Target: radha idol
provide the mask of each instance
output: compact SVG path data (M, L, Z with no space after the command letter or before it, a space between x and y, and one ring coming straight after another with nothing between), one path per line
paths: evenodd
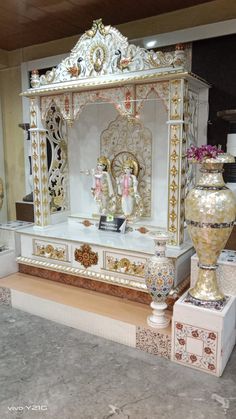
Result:
M92 184L91 191L95 201L97 203L100 214L106 214L113 211L115 197L114 199L114 192L111 179L110 172L110 161L104 156L102 156L97 159L97 164L96 168L91 170L86 174L91 174L93 179Z
M122 196L121 197L121 203L122 211L125 217L129 217L134 216L137 208L141 202L141 198L138 192L138 178L137 180L138 172L138 165L136 161L130 158L124 162L123 167L123 172L117 179L118 195Z

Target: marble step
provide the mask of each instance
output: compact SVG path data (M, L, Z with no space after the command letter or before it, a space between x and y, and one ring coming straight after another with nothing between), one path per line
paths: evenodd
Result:
M151 309L146 305L84 289L79 288L20 273L17 273L0 279L0 292L4 293L4 290L10 290L10 298L12 307L43 317L48 319L110 340L146 351L169 359L171 351L171 326L159 330L151 328L147 325L147 316L151 314ZM171 311L166 314L171 317Z

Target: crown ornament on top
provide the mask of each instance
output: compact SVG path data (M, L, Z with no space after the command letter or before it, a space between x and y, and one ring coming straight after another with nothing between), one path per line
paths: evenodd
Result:
M176 47L175 51L171 52L153 51L149 51L133 44L129 44L128 40L115 28L111 26L104 26L101 18L93 22L92 28L86 31L80 38L68 57L63 60L58 66L49 71L45 75L39 76L37 70L32 71L31 78L31 86L34 88L52 84L92 78L100 76L106 77L110 76L110 78L115 80L118 75L134 76L135 72L154 70L157 72L159 68L165 71L176 69L181 70L185 70L186 56L184 48Z

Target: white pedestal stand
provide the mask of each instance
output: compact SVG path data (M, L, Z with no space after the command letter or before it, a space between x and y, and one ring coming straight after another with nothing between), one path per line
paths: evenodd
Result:
M172 351L171 360L185 366L197 369L203 372L211 373L216 376L221 376L227 363L236 341L235 317L236 307L236 298L232 296L227 297L227 301L224 307L220 309L208 308L193 305L186 300L187 292L175 303L173 312L172 325Z
M147 321L148 325L154 328L159 328L157 329L165 328L169 325L170 321L171 320L167 318L165 314L165 311L167 307L167 304L165 303L158 303L152 302L150 305L153 310L153 311L152 315L148 316Z

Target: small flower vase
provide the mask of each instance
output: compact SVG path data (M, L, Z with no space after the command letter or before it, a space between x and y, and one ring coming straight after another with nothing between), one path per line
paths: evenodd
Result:
M170 324L170 319L165 314L165 310L167 307L166 300L174 282L175 269L174 264L171 258L166 257L165 252L166 248L166 244L169 239L169 234L166 232L159 232L157 233L150 233L149 236L154 236L155 248L155 255L148 259L145 266L145 280L147 289L153 300L151 304L153 311L152 315L147 318L148 325L155 328L165 328Z

